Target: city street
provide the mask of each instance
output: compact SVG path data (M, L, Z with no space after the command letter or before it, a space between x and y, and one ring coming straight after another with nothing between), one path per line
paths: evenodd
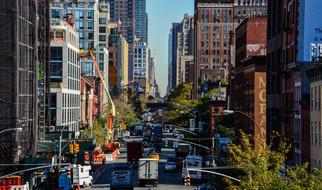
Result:
M152 187L138 187L137 180L138 176L137 172L137 168L134 169L133 181L135 185L135 189L141 190L145 189L166 190L174 190L181 189L188 190L197 188L192 186L184 186L182 183L181 173L181 169L179 169L174 172L164 172L164 166L167 159L171 157L175 157L175 153L174 149L168 148L163 148L160 154L159 169L159 173L158 186L156 187L150 186ZM104 171L101 177L95 182L93 186L85 189L92 189L96 190L105 189L110 189L111 177L111 169L119 165L123 165L127 163L126 154L126 149L121 148L121 154L116 161L108 163L104 166ZM142 137L131 137L131 140L135 139L136 140L142 140ZM121 145L124 147L124 144ZM145 151L146 152L147 148Z

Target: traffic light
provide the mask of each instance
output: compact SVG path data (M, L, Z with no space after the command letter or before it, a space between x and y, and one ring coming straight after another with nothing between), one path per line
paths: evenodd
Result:
M78 153L79 151L79 144L74 144L74 153Z
M189 174L187 175L185 175L184 178L184 185L186 186L190 186L190 178Z
M69 151L72 155L74 152L74 148L73 144L69 144Z

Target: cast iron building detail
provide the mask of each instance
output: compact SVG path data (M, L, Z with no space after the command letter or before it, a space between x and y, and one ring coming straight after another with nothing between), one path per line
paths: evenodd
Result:
M37 63L36 63L38 51L37 50L37 0L18 0L12 1L4 0L0 0L0 45L1 49L0 54L0 97L5 114L1 114L0 121L5 121L0 123L0 130L21 127L23 130L20 134L12 131L5 134L1 134L0 141L0 163L17 163L28 156L35 155L35 148L37 136L37 102L36 100L37 96L36 71Z

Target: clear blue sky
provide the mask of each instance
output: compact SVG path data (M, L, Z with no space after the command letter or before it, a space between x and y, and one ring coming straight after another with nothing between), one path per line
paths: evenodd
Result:
M149 46L152 53L154 49L157 49L158 55L156 70L156 76L157 82L161 89L161 96L165 95L168 81L168 37L170 30L172 22L181 22L186 12L190 15L193 15L194 4L194 0L147 0L147 10L149 22L148 27L148 36Z

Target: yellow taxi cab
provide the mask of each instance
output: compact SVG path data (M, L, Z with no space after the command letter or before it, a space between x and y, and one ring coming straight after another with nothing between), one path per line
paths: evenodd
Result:
M159 160L160 160L159 154L157 153L152 152L152 154L151 152L148 156L148 158Z

